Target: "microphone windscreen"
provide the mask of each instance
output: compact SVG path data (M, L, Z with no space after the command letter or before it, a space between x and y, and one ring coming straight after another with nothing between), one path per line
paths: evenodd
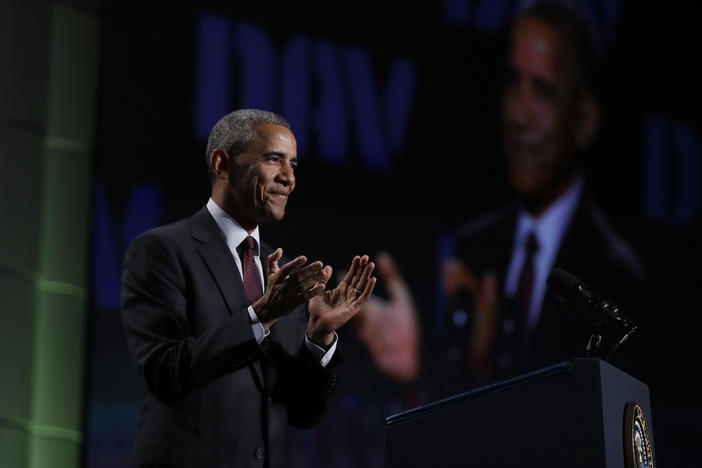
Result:
M555 267L551 272L547 280L547 285L557 293L567 300L570 300L577 287L581 282L580 280L571 274L559 267Z

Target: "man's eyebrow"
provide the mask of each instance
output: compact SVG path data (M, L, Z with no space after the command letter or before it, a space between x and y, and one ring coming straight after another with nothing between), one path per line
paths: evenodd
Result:
M268 151L263 153L262 152L261 156L275 156L283 158L287 157L285 156L287 155L283 152L277 151ZM297 163L298 161L298 156L291 156L290 160Z

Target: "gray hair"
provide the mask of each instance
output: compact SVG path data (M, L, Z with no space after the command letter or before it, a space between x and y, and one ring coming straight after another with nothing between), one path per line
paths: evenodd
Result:
M221 149L227 152L230 156L234 157L244 151L247 145L254 141L256 125L260 123L268 123L283 126L289 129L290 125L285 118L273 112L255 109L241 109L229 113L220 119L213 127L208 138L206 152L206 160L210 181L214 180L215 175L211 166L210 155L217 149Z

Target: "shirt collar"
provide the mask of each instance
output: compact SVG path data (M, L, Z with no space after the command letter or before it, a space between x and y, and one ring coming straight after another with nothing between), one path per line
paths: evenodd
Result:
M260 256L260 248L259 227L257 226L250 234L242 227L211 198L207 202L207 208L210 213L219 227L225 238L227 245L235 256L240 243L250 235L256 240L256 256Z
M529 233L533 231L536 235L540 248L546 245L558 245L564 233L565 229L568 225L581 195L583 184L583 179L582 175L578 173L575 177L569 188L537 218L534 217L525 210L520 210L518 222L517 241L519 246L525 244Z

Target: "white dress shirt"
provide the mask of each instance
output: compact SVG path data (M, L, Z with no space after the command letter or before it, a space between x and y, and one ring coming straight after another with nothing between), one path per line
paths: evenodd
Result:
M520 211L516 227L515 239L510 263L505 284L505 294L509 297L515 296L518 288L519 277L526 255L526 244L528 236L532 231L535 235L538 243L538 249L534 256L535 274L534 283L527 323L528 329L533 329L539 319L548 276L555 262L557 253L567 228L571 221L582 192L583 184L582 175L578 174L567 191L536 219L525 210Z
M210 198L206 206L209 212L212 216L223 234L227 245L233 256L240 275L243 281L243 270L240 258L237 249L240 243L246 239L249 235L256 240L256 248L254 254L255 263L261 280L262 289L265 293L266 282L263 275L263 270L260 257L260 237L258 225L250 234L242 227L228 214ZM315 358L319 359L324 368L332 358L336 348L338 339L335 332L334 341L327 351L309 340L305 333L305 341L306 345ZM250 304L248 311L256 341L260 344L270 331L266 332L261 323L252 306Z

